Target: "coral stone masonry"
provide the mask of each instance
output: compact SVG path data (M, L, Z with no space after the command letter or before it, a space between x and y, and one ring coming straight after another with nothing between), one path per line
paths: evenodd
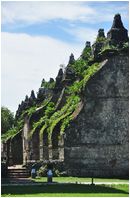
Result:
M64 144L65 152L64 156L66 168L70 175L77 176L112 177L117 176L119 177L128 176L128 160L129 158L128 151L129 140L128 133L128 72L129 74L128 67L129 61L127 56L122 54L118 56L114 56L103 62L103 66L101 70L93 76L86 86L84 93L84 105L81 111L77 117L66 131L66 136Z
M2 138L6 147L5 153L8 165L19 164L29 165L36 163L43 165L50 163L54 163L56 167L59 171L71 176L94 177L128 177L129 165L129 157L128 148L129 144L128 121L129 87L128 83L129 73L129 58L128 53L129 49L128 42L128 32L123 25L120 14L116 14L114 18L113 24L106 37L103 29L99 29L97 38L93 45L88 40L80 57L76 60L73 54L70 55L69 61L66 67L60 69L55 80L51 78L48 83L43 79L37 95L32 90L30 97L26 96L25 100L20 104L16 113L16 125L13 132L8 131ZM15 151L19 151L17 156Z

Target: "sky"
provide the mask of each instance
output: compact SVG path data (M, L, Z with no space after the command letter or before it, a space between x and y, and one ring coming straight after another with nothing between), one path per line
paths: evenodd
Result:
M111 28L114 15L120 12L124 26L128 29L128 15L129 17L128 8L129 10L128 1L54 1L3 1L1 4L1 57L2 58L1 63L2 67L1 72L1 105L9 108L14 114L22 100L24 100L26 95L30 96L31 90L33 90L37 93L43 78L48 81L50 77L55 79L61 64L67 65L71 53L73 53L76 59L79 57L84 47L86 41L91 41L91 45L95 41L99 27L104 29L106 35L108 31Z

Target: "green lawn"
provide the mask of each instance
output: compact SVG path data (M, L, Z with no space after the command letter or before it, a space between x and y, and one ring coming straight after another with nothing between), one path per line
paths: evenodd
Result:
M26 197L52 197L50 196L57 197L72 197L76 196L83 197L128 197L128 184L123 184L113 185L115 184L109 185L95 185L75 184L63 184L57 185L59 184L52 184L54 185L50 185L30 186L12 186L2 187L1 191L2 193L2 197L6 197L4 196L11 197L17 197L21 196Z
M53 177L53 181L56 182L60 182L62 183L65 182L63 183L76 182L74 183L79 182L91 182L92 179L91 178L87 178L73 177ZM106 179L102 178L94 178L94 182L121 182L128 183L129 180L121 179L112 179L104 178ZM45 177L40 177L42 178L32 179L33 180L36 182L46 182L47 180L47 178Z

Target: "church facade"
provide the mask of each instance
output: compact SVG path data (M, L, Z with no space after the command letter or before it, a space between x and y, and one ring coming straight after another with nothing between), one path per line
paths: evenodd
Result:
M91 48L91 53L94 59L89 61L90 68L97 62L101 68L91 76L80 93L80 100L76 108L72 114L73 118L70 122L69 126L65 129L64 133L61 133L61 121L58 122L53 129L53 132L50 140L46 128L41 135L39 126L31 136L30 135L32 129L33 121L38 122L45 111L45 107L44 105L37 108L35 112L30 116L25 113L24 116L23 130L12 139L7 142L7 148L6 152L8 157L9 163L14 164L25 164L39 162L57 161L62 162L64 171L65 170L68 175L76 176L101 177L128 177L129 165L129 141L128 122L129 88L128 82L129 74L129 60L128 47L124 47L124 43L128 43L128 36L127 31L124 27L119 14L116 14L114 18L113 24L106 37L103 29L99 30L96 42L91 47L90 42L86 42L85 50ZM66 88L71 85L76 81L78 82L79 80L70 66L75 61L72 53L68 65L64 72L61 68L56 78L56 83L54 89L40 88L37 98L37 101L48 99L55 104L55 109L59 112L64 105L66 104L67 98ZM27 102L36 99L32 91L30 99L26 98L26 99L19 108L15 117L19 117L21 110L25 104L30 104ZM85 59L86 57L82 53L81 58ZM53 79L49 80L53 83ZM108 45L112 47L107 48Z

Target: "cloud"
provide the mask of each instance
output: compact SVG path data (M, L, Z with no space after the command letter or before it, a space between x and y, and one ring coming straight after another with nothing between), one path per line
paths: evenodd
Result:
M83 2L35 2L31 1L33 2L2 2L2 23L15 23L16 21L20 21L26 23L28 23L45 22L49 20L57 19L74 20L83 20L85 16L94 14L94 10L90 7L86 5L85 7Z
M76 41L77 43L77 41L83 43L87 42L85 41L90 41L92 43L96 40L97 34L97 29L91 28L80 27L74 28L76 27L71 27L71 29L63 28L64 30L65 31L70 34L73 35Z
M71 52L75 54L77 59L84 47L80 45L84 43L88 40L93 43L96 37L98 28L105 26L105 33L112 22L114 14L118 12L121 13L123 23L128 21L128 2L119 3L121 2L86 2L88 1L81 2L71 1L67 2L31 1L2 1L2 26L4 31L9 31L13 29L13 32L27 32L26 28L31 24L33 24L31 31L33 32L38 24L44 27L43 23L47 23L48 27L57 23L50 23L56 21L61 30L60 34L63 34L62 39L67 40L69 33L74 38L69 40L78 44L64 42L53 38L60 33L57 31L51 32L53 37L45 36L30 36L27 34L3 32L1 36L2 46L2 105L5 105L13 111L15 111L18 105L27 93L28 95L33 88L36 92L40 85L42 78L49 79L49 77L56 77L60 64L65 63L65 65ZM60 18L63 23L58 23ZM68 33L65 36L63 30ZM38 35L39 32L35 33Z
M5 24L21 22L18 24L25 24L23 25L39 23L43 22L47 22L51 20L55 20L59 19L71 21L80 21L86 23L93 24L95 23L112 21L113 17L114 14L118 12L121 13L124 19L128 19L128 6L127 2L121 3L117 1L118 2L86 2L60 1L62 2L56 1L55 2L49 1L37 1L39 2L33 1L28 1L8 2L4 2L3 0L2 5L2 23Z
M55 78L58 72L59 66L61 64L67 64L69 57L71 52L75 54L76 58L78 58L83 48L79 45L73 45L45 36L30 36L26 34L6 33L5 32L1 34L2 43L2 72L1 70L2 76L2 105L9 107L13 111L15 111L18 105L27 93L29 95L33 88L36 92L40 86L41 81L44 77L47 81L51 77Z

